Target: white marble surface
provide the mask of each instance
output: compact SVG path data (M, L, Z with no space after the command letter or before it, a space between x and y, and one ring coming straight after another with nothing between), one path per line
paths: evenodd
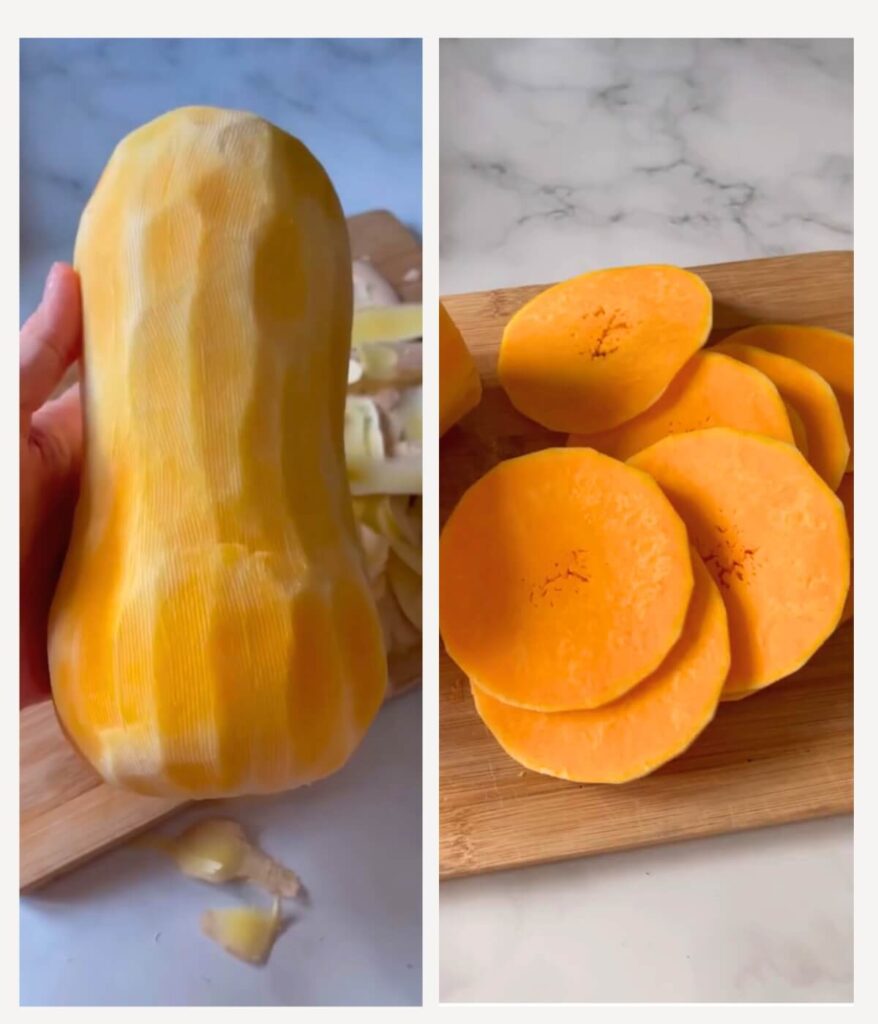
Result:
M554 280L594 267L661 260L688 265L852 245L852 46L846 41L513 41L445 41L441 47L441 288L444 293Z
M269 801L238 801L227 811L262 835L269 850L299 871L314 897L278 943L270 964L261 970L236 963L200 935L197 920L204 909L236 902L246 894L212 889L183 878L141 852L126 850L108 855L21 902L21 1001L26 1004L418 1004L421 994L421 700L415 693L388 705L356 758L335 778ZM174 106L199 102L257 111L302 138L328 168L348 214L386 207L419 232L421 224L421 61L418 41L46 41L24 41L21 53L21 317L33 308L52 259L70 259L79 214L113 146L128 130Z
M441 292L449 293L556 280L594 267L653 261L698 264L809 250L852 247L852 47L847 41L512 41L444 41L441 47ZM841 818L445 883L441 890L441 997L446 1001L844 1001L852 999L852 826Z

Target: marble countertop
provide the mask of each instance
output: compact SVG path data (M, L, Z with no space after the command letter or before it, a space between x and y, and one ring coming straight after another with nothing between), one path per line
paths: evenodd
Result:
M267 801L237 801L223 809L263 838L268 850L300 872L313 898L281 938L268 965L260 970L236 962L200 935L198 921L204 909L233 904L245 895L196 884L134 849L113 852L22 900L20 930L22 1004L179 1005L418 1004L421 996L421 695L412 693L389 704L351 763L331 780ZM54 259L70 259L79 214L115 142L139 124L174 106L196 103L251 109L298 135L327 167L348 214L386 207L418 232L421 227L421 59L419 41L41 40L21 43L21 318L36 305L47 269ZM173 820L183 825L197 810Z
M450 293L558 280L595 267L655 261L687 265L853 246L852 44L843 40L657 40L519 41L451 40L440 44L441 120L440 291ZM846 1001L852 998L852 822L837 818L455 881L441 885L441 998L450 1001Z

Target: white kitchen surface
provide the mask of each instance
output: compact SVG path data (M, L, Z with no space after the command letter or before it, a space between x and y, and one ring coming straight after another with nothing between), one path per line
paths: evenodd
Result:
M110 853L21 901L21 1000L23 1004L418 1004L421 998L421 699L414 693L387 706L356 756L337 777L270 800L240 800L221 808L259 834L267 849L300 873L312 896L311 905L300 909L264 969L234 961L199 933L199 917L205 909L240 903L253 893L206 886L185 878L153 854L132 848ZM210 104L253 110L298 135L328 168L347 214L385 207L419 233L421 224L421 62L419 41L87 40L34 40L21 43L21 318L35 306L50 262L70 258L78 217L114 144L137 125L177 105ZM184 812L167 826L175 829L204 811Z
M853 246L852 44L848 41L672 40L507 41L455 40L441 43L441 293L452 293L557 280L592 268L655 261L687 265ZM852 999L852 821L837 818L448 882L441 885L441 999L448 1001L847 1001Z
M417 692L397 698L386 706L358 752L340 773L318 784L277 797L228 801L181 812L160 827L171 834L200 817L223 815L239 820L267 851L294 869L310 892L307 905L286 904L293 919L264 968L234 960L200 933L200 916L208 909L248 904L270 906L270 898L250 886L213 886L184 877L163 854L129 845L102 856L20 901L21 1005L412 1005L421 1000L421 697Z

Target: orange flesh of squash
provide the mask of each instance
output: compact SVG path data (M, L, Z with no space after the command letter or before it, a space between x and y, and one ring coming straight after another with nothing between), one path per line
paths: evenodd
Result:
M794 672L803 665L838 625L848 591L850 574L850 548L842 503L794 447L757 435L719 428L668 437L633 457L629 463L653 475L686 524L692 541L719 586L727 608L733 659L725 690L729 694L759 689Z
M807 436L809 461L833 490L838 486L847 466L850 450L839 404L831 387L817 372L796 360L751 346L725 341L714 347L714 351L722 352L760 370L774 382L784 400L795 408L803 420Z
M851 335L823 327L796 325L756 325L731 334L726 340L753 346L795 359L819 373L831 386L839 403L851 452L848 469L853 469L854 427L853 413L854 393L854 343Z
M792 431L795 445L803 454L807 459L809 453L808 449L807 432L803 421L797 410L791 405L785 402L785 407Z
M472 685L475 706L482 720L506 752L525 767L555 777L586 783L623 783L644 776L684 751L713 718L731 661L726 612L719 591L697 554L693 552L694 587L681 638L654 673L616 701L594 709L549 713L526 710L505 704Z
M509 460L496 466L466 492L447 522L440 538L440 625L448 653L470 679L487 692L508 703L537 710L561 710L599 706L620 696L655 670L680 636L694 582L685 527L659 488L647 475L589 449L553 448Z
M567 443L572 446L590 447L619 459L624 460L670 434L717 426L725 426L763 434L793 444L794 436L784 403L775 386L765 375L741 362L716 352L706 351L695 354L675 378L661 397L645 412L611 430L589 435L571 435Z
M510 400L519 411L550 429L571 433L591 433L609 429L640 414L660 397L682 366L705 344L712 325L712 298L704 282L692 273L673 266L649 265L594 271L550 287L526 304L511 319L504 330L499 359L499 378Z
M440 436L478 404L481 398L482 388L477 368L462 336L444 306L440 302L439 309L440 370Z
M851 547L851 566L852 580L842 616L841 622L847 622L853 617L854 589L853 585L854 529L854 477L853 473L846 473L836 492L841 500L844 507Z

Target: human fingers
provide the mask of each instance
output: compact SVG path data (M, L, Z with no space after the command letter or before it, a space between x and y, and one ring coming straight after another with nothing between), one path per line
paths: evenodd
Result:
M23 326L20 335L20 406L22 415L31 415L46 401L59 383L68 367L79 357L81 346L81 300L78 276L71 266L56 262L49 272L40 305Z

